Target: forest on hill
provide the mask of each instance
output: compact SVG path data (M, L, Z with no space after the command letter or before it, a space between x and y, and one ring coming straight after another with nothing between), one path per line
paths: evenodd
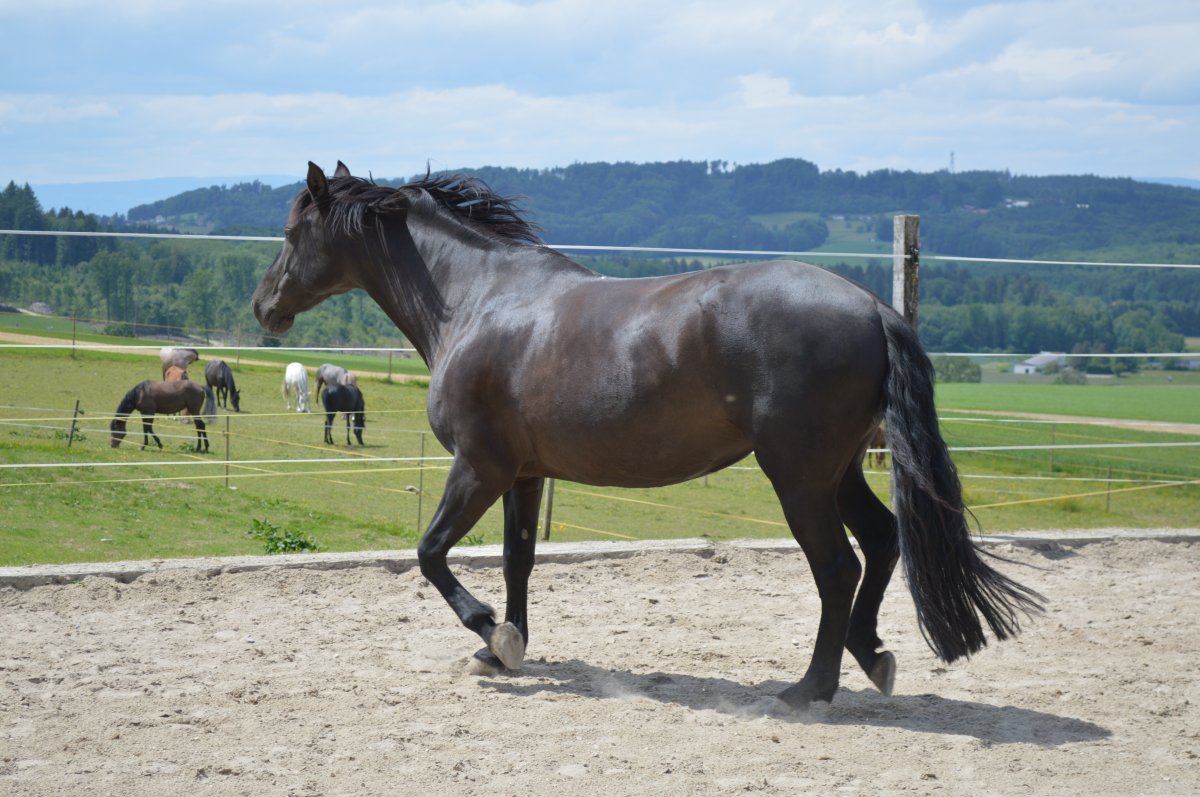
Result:
M923 253L943 256L1177 263L1200 263L1200 190L1095 176L1031 177L999 172L822 171L806 160L788 159L766 164L732 165L724 162L586 163L551 169L483 168L463 171L481 178L500 194L517 195L548 243L563 244L807 251L820 248L887 251L894 213L920 214ZM1200 335L1200 270L974 264L926 260L921 269L921 336L933 351L1180 351L1184 335ZM42 300L61 312L103 319L119 329L185 325L197 329L256 329L248 307L248 295L277 248L272 244L171 241L134 241L78 237L0 236L0 302L22 306ZM273 189L258 182L193 190L104 219L69 209L44 210L31 189L10 183L0 195L0 228L72 231L151 230L278 235L299 184ZM336 298L298 320L288 344L394 344L397 332L368 299L353 294ZM644 276L710 267L716 258L581 257L589 267L614 276ZM818 261L887 297L891 290L889 263L879 260Z

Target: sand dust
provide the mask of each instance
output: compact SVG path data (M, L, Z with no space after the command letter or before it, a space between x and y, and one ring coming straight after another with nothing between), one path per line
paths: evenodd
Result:
M942 666L923 644L904 585L896 581L885 603L880 630L900 663L895 696L885 699L847 659L837 700L802 716L771 715L772 696L802 674L815 633L818 601L801 555L718 546L715 555L652 552L629 559L541 565L534 571L531 644L524 671L508 677L467 677L467 657L478 645L418 572L275 570L210 576L190 571L148 575L128 584L93 576L79 583L0 592L0 793L11 795L666 795L754 794L1189 795L1200 793L1200 693L1195 672L1200 595L1200 544L1123 541L1062 548L1002 550L1018 562L1003 569L1046 594L1051 608L1017 641L992 646L968 662ZM459 566L460 578L481 597L499 602L504 594L499 570Z

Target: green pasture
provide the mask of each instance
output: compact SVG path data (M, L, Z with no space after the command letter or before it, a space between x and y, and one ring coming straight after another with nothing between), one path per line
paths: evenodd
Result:
M333 360L355 372L416 376L428 376L428 371L423 362L413 354L397 351L390 356L382 352L351 354L332 352L293 351L258 348L261 336L246 333L245 346L257 348L244 349L238 347L218 348L202 351L202 361L217 358L224 359L233 366L245 361L257 363L276 363L282 365L292 362L300 362L315 369L319 365ZM73 324L71 318L5 314L0 314L0 332L61 340L66 347L73 341L83 345L124 346L179 346L204 344L183 344L165 339L146 339L102 334L93 330L91 324ZM399 349L409 346L398 337L395 346ZM76 354L86 349L76 346Z
M281 389L284 360L349 362L349 357L287 354L274 365L228 358L242 392L242 413L221 413L210 429L212 451L193 454L194 429L169 418L158 418L155 427L166 449L140 449L140 423L135 415L125 445L110 449L107 428L120 397L139 380L159 377L156 351L144 354L0 349L5 376L0 393L0 465L101 463L104 467L0 468L0 565L262 553L261 543L247 534L256 519L310 537L326 550L413 548L444 487L446 455L429 432L424 410L426 391L422 382L359 378L367 403L366 447L347 447L342 415L334 425L335 446L323 444L322 416L285 411ZM1007 422L968 411L995 409L1196 423L1196 385L1115 383L1108 385L938 385L944 433L952 447L1056 445L1056 450L956 452L968 501L985 532L1026 528L1135 527L1194 527L1200 504L1200 452L1194 447L1071 449L1068 444L1192 442L1200 437L1069 423ZM550 538L559 541L707 536L714 539L789 536L771 489L751 459L715 475L668 488L630 491L557 482ZM467 544L500 542L501 514L493 508L467 540ZM887 502L888 476L883 470L869 474L873 487ZM71 413L77 399L85 414L78 419L79 434L68 448ZM285 460L224 466L226 444L232 460ZM399 459L391 462L359 462L364 456ZM386 368L357 368L366 375Z

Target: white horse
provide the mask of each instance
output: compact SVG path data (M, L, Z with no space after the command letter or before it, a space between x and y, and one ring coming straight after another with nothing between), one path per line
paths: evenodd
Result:
M282 391L288 410L292 410L292 392L296 393L296 412L309 412L308 382L306 370L302 363L294 362L289 364L286 368Z

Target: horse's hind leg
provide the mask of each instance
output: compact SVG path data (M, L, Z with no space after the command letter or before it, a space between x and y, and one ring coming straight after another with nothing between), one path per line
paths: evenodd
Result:
M831 702L838 687L841 663L855 590L861 573L861 566L846 536L836 507L835 486L820 483L829 478L827 474L806 474L802 468L771 461L760 453L758 459L778 495L789 527L806 555L821 601L821 615L810 664L801 681L783 691L778 697L794 708L804 709L813 701Z
M889 696L892 692L896 666L893 654L879 649L884 646L877 633L878 612L899 556L896 518L880 501L867 484L859 467L853 467L845 476L838 490L838 505L841 516L856 538L865 560L865 574L853 606L846 643L846 647L879 690Z
M491 648L500 649L500 656L487 647L476 652L475 657L489 669L496 670L503 666L515 669L523 659L529 638L527 609L528 583L533 568L538 519L544 481L537 478L518 480L510 490L503 495L504 519L503 568L506 585L506 604L505 623L497 627L490 643Z
M208 453L209 447L209 442L205 424L198 415L195 418L195 422L197 433L196 453L201 451L201 440L203 443L203 451Z
M143 449L148 446L151 436L160 449L164 448L161 441L153 430L153 416L148 416L143 418Z

